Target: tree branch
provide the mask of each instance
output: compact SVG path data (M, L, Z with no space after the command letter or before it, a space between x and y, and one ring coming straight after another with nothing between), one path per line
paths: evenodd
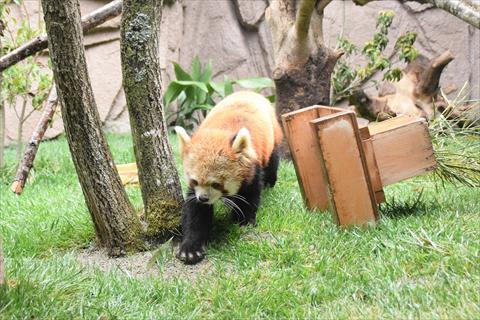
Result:
M47 48L48 44L46 34L35 38L23 44L19 47L0 58L0 72L17 63L34 54ZM82 28L84 33L85 33L107 21L121 14L122 8L122 0L115 0L83 17L82 19Z
M478 3L474 3L469 0L413 0L422 3L428 3L432 4L437 7L444 10L468 23L480 30L480 6Z
M422 94L429 95L433 95L437 91L439 84L440 77L444 68L454 59L453 54L449 51L447 51L442 54L436 58L432 59L427 68L421 76L419 82L415 91Z
M55 85L54 83L49 95L42 115L38 123L24 152L24 156L22 161L19 165L16 176L11 186L11 190L19 196L22 192L30 170L33 165L34 160L40 144L46 131L49 122L52 118L56 109L58 101Z
M295 28L298 42L302 43L307 40L310 22L315 5L316 0L301 0L300 6L297 12L295 24Z
M475 27L480 30L480 5L469 0L409 0L416 2L424 4L431 4L438 8L444 10ZM362 6L370 2L379 0L353 0L355 4Z

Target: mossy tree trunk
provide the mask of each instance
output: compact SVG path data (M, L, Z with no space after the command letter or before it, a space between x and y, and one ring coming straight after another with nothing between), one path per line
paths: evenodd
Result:
M139 245L140 223L122 185L102 131L100 121L87 71L80 18L80 9L78 0L42 0L42 4L48 37L48 43L59 100L61 104L63 121L70 150L87 206L93 220L99 244L106 247L110 255L117 256L124 254L128 249L135 249Z
M180 225L180 215L183 198L179 179L168 140L167 130L161 96L161 82L158 49L158 28L162 10L162 0L124 0L121 30L121 53L123 76L123 82L128 108L141 189L149 235L157 237Z

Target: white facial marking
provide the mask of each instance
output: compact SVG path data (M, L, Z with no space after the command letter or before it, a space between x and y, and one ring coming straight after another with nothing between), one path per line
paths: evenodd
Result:
M238 193L239 190L241 185L241 182L232 180L228 180L225 182L224 189L227 191L228 195L233 195L237 193Z

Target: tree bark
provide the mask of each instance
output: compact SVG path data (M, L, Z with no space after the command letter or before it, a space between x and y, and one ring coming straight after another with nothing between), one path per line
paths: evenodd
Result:
M123 82L128 108L141 189L146 219L148 224L148 234L157 237L179 226L181 207L183 200L180 183L169 143L161 96L161 83L158 50L158 27L162 9L162 0L125 0L122 18L121 33L121 53L123 76Z
M275 82L277 98L276 105L278 115L316 104L329 105L330 89L330 78L337 60L341 56L341 52L334 52L323 44L323 10L332 0L325 0L321 1L309 0L296 1L292 0L279 0L271 2L266 14L266 18L272 33L274 52L275 67L273 73L273 78Z
M19 47L0 58L0 72L11 66L34 54L47 48L48 46L47 35L41 35L23 44ZM89 14L82 19L82 26L84 33L85 33L107 21L121 14L122 10L122 0L115 0Z
M25 149L23 159L19 166L14 180L10 189L19 196L22 192L31 168L32 168L35 157L49 123L53 117L57 106L57 95L55 85L53 85L42 114L41 118L40 118L36 127L33 132L29 142Z
M408 1L412 1L424 4L431 4L436 7L446 11L480 30L480 5L477 0L406 0ZM370 2L379 0L352 0L357 4L362 6Z
M276 90L276 106L278 118L282 114L314 105L330 105L330 87L331 75L338 59L343 53L339 51L335 53L323 44L323 18L324 8L333 0L303 0L299 1L291 0L271 1L266 13L266 20L271 31L274 50L274 57L275 65L273 74ZM289 157L287 145L283 144L282 151L285 157Z
M80 17L80 8L78 0L42 0L42 4L49 43L49 47L53 70L58 96L62 109L62 117L71 154L85 199L94 224L99 244L106 247L111 256L123 255L127 250L137 248L140 244L138 237L141 230L139 221L123 187L113 162L112 157L101 129L101 125L87 71L84 48L82 44L82 31Z

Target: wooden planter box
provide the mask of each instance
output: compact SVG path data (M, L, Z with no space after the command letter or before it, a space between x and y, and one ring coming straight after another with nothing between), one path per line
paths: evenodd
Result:
M330 209L338 225L362 225L375 223L378 219L377 204L385 200L383 190L384 186L430 171L436 167L436 163L426 121L422 118L403 116L360 128L358 126L354 112L332 107L313 106L282 115L282 122L305 203L309 209Z

